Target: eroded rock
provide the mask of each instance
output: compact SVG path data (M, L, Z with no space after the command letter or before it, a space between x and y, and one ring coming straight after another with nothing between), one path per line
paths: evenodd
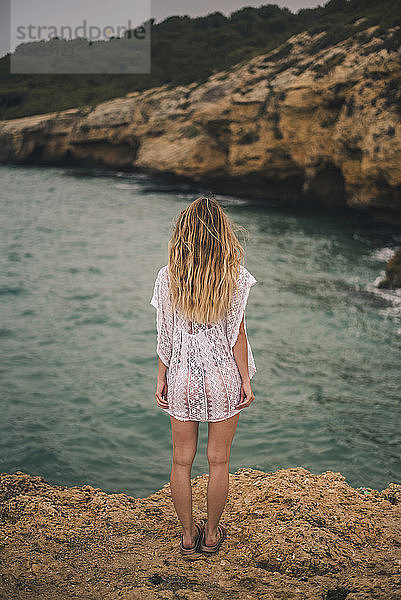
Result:
M324 32L313 35L305 32L292 37L279 48L211 76L202 84L195 83L171 89L166 85L103 102L94 108L86 107L0 122L0 162L79 165L134 170L177 177L212 186L214 190L277 202L304 202L332 207L350 207L369 211L378 220L401 224L401 89L400 48L394 41L399 32L399 26L375 37L376 27L372 27L326 49L315 49Z
M386 264L385 269L385 277L379 282L378 287L383 288L392 289L401 288L401 246L389 260Z
M228 529L228 537L217 556L194 554L191 560L178 553L180 529L171 500L168 485L146 499L138 499L122 494L108 494L90 486L68 488L50 485L40 478L21 473L0 475L0 543L1 547L0 582L1 598L42 600L75 598L116 600L122 598L129 600L201 600L226 598L275 600L293 598L297 600L345 597L355 600L396 598L401 574L401 485L393 482L383 491L368 488L352 489L340 473L327 472L317 475L301 467L267 473L250 469L241 469L230 476L230 495L222 520ZM192 480L195 518L205 517L207 474Z

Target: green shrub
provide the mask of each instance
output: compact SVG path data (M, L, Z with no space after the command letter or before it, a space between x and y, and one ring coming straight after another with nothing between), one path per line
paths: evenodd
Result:
M267 60L277 62L277 73L296 64L288 60L293 47L288 38L298 33L307 31L311 35L324 32L323 36L310 45L309 51L312 56L340 41L349 39L350 45L361 32L374 25L379 26L374 37L382 36L382 46L390 51L399 49L401 42L401 30L397 30L391 35L387 35L387 29L401 26L401 2L396 0L331 0L322 6L312 9L302 9L295 14L274 4L268 4L259 8L245 7L226 16L218 11L203 17L175 16L167 18L158 23L151 19L151 74L37 74L27 75L10 73L10 54L0 59L0 118L6 119L53 111L59 111L82 105L95 105L107 99L124 96L129 92L145 90L157 86L166 85L171 88L196 82L200 85L213 73L226 70L235 65L277 49L276 53ZM230 75L226 72L220 76L221 81Z

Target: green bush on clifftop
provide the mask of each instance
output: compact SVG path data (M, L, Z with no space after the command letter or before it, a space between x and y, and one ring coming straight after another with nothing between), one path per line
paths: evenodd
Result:
M401 3L396 0L330 0L325 6L312 9L302 9L296 14L271 3L257 8L246 7L234 12L228 17L217 11L204 17L172 16L158 23L151 19L151 74L116 75L110 74L40 74L34 75L10 74L10 54L0 59L0 119L8 119L66 109L83 105L93 105L110 98L123 96L127 93L166 84L172 87L197 81L202 82L211 74L274 48L296 33L307 30L311 33L326 32L317 42L316 50L329 46L372 25L378 25L380 29L374 35L379 35L381 30L401 24ZM390 42L399 46L401 33ZM277 56L278 61L284 59L288 49L284 45L283 56Z

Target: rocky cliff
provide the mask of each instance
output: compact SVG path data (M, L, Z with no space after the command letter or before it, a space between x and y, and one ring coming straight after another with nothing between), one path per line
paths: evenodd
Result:
M146 499L138 499L122 494L108 494L89 486L70 488L50 485L43 478L30 476L21 472L0 476L0 598L18 600L104 599L109 600L201 600L214 599L317 600L395 600L400 597L401 567L401 484L392 483L383 491L350 487L341 474L329 471L316 475L301 467L267 473L244 468L230 476L230 495L223 517L229 535L218 555L208 556L197 554L189 560L178 553L180 529L172 504L168 485ZM195 518L205 517L206 474L192 480Z
M375 35L378 28L372 27L330 47L324 33L296 35L275 50L213 75L203 84L196 83L171 89L166 85L102 103L93 108L88 107L0 122L0 161L21 163L99 165L109 168L134 169L182 177L211 186L217 191L282 202L305 201L331 207L350 207L367 210L377 219L401 224L401 76L400 27Z

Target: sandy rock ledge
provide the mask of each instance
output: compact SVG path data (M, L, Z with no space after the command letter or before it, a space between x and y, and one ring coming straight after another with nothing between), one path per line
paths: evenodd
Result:
M109 494L87 485L71 488L51 485L42 478L20 472L0 475L0 599L43 600L83 599L166 600L256 599L393 600L401 598L401 484L391 483L382 491L350 487L341 474L329 471L316 475L301 467L266 473L244 468L230 475L230 495L222 520L228 528L228 538L217 556L197 554L190 560L179 555L178 546L180 529L173 508L168 485L146 499L139 499L123 494ZM192 480L195 518L205 517L206 474Z

